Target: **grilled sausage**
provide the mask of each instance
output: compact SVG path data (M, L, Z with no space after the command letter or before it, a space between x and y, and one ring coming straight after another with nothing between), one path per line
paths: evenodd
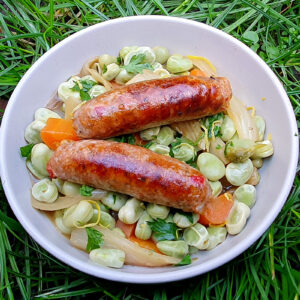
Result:
M47 167L50 177L55 177L73 182L107 190L123 193L148 202L164 205L192 212L200 213L202 206L211 198L211 189L206 179L199 171L176 159L169 157L157 154L145 148L124 143L96 140L83 140L81 141L65 142L59 146L49 161Z
M177 76L169 78L145 81L132 84L103 94L89 101L76 110L74 114L73 126L78 136L82 138L96 138L103 139L111 137L134 132L153 127L181 121L191 120L218 113L227 109L232 95L231 87L229 81L225 78L220 77L216 78L197 77L189 76Z

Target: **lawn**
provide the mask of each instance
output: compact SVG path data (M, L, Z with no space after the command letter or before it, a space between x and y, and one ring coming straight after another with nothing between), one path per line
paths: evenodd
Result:
M53 257L39 246L24 230L10 209L0 184L0 299L74 299L88 297L96 299L264 299L299 299L300 291L300 183L298 166L298 173L291 193L282 211L268 230L260 239L239 257L219 268L206 274L180 282L151 286L132 285L110 282L89 276L67 266ZM299 84L300 59L299 52L300 40L299 15L300 2L279 0L275 1L263 0L206 1L188 0L183 1L139 0L59 0L55 1L27 0L1 0L0 5L0 102L2 108L22 76L39 57L53 46L71 34L88 26L107 20L124 16L153 14L177 16L205 23L220 29L241 40L262 57L280 79L289 96L299 124L300 107Z

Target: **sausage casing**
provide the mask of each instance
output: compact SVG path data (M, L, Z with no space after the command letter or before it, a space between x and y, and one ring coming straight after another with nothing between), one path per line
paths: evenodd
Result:
M231 87L229 82L226 78L220 77L214 78L187 76L177 76L173 77L139 82L103 94L89 101L74 112L73 126L78 136L82 138L96 138L103 139L111 137L134 132L153 127L181 121L191 120L218 113L227 109L232 95Z
M211 197L211 189L206 179L200 172L186 164L176 159L169 157L157 154L145 148L124 143L96 140L83 140L63 143L58 147L49 161L47 167L50 176L73 182L107 190L123 193L148 202L164 205L184 210L184 211L200 213L203 206Z

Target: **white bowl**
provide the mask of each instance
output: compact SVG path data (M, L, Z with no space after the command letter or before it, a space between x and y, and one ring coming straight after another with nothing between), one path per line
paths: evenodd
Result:
M117 281L137 283L160 283L188 278L211 270L229 261L244 251L263 234L279 213L289 193L294 178L298 156L298 142L296 121L291 104L279 80L264 62L249 48L234 38L215 28L196 22L177 18L157 16L141 16L117 19L92 26L69 37L51 49L36 62L24 76L16 88L7 106L2 123L0 143L1 147L0 162L3 186L10 205L18 219L27 231L39 244L56 257L70 266L94 276ZM267 125L266 133L271 133L275 151L274 156L266 161L261 171L261 181L257 189L257 203L251 211L251 216L245 228L239 235L231 237L212 251L202 252L197 255L198 259L188 266L181 267L147 268L127 266L120 270L107 268L94 264L88 260L88 255L71 246L66 238L58 232L46 216L31 207L29 194L31 184L24 162L19 153L19 148L24 145L24 129L33 119L33 114L36 109L45 105L61 82L65 80L72 74L78 73L84 62L91 57L107 53L116 55L121 48L127 45L146 45L153 46L160 45L168 47L172 53L199 55L210 59L217 68L219 74L230 79L234 94L248 105L256 107L257 113L265 118Z

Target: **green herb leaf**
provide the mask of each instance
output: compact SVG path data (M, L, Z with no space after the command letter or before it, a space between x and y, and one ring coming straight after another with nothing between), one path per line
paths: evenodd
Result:
M192 263L190 256L191 255L186 255L179 263L174 266L179 266L188 265Z
M87 227L85 228L88 236L88 242L86 247L86 251L89 252L94 249L97 249L101 247L104 243L103 238L102 240L103 235L102 233L95 229L91 227Z
M133 135L129 135L127 139L127 142L130 144L134 145L135 143L135 139Z
M113 195L114 205L116 202L117 196L114 194Z
M208 130L208 137L211 138L212 138L212 130L213 124L214 122L219 120L223 120L224 116L224 113L219 113L210 117L207 117L205 121L205 124ZM216 137L220 137L222 136L221 131L221 127L219 125L215 125L214 128L214 136Z
M147 222L153 231L155 234L156 232L156 237L158 241L167 240L175 240L177 237L176 232L178 228L177 228L176 224L171 222L169 223L159 218L153 221L149 221Z
M134 145L135 143L135 139L133 135L131 134L127 135L125 135L117 137L114 137L114 140L118 142L124 143L128 143Z
M152 142L149 142L145 145L143 147L148 149L155 143L151 141Z
M136 74L137 73L143 73L141 72L145 69L153 70L153 67L148 63L141 63L143 62L145 58L145 54L139 54L133 56L130 61L129 64L123 67L128 73L132 73Z
M105 64L103 67L103 73L106 73L107 71L107 66Z
M80 189L80 194L83 196L89 197L92 196L92 192L94 189L95 188L86 185L82 185Z
M122 63L122 59L119 55L117 58L117 64L121 65L120 64Z
M21 147L20 148L21 155L22 157L26 157L26 158L30 157L32 149L34 145L35 144L28 144L28 145Z
M193 223L193 213L189 212L185 212L181 210L179 210L181 211L177 210L178 213L184 216L192 223Z
M217 150L221 149L221 145L219 143L216 147Z
M78 82L76 82L74 86L70 89L72 90L80 93L80 97L82 101L87 101L91 99L91 98L88 92L93 86L97 84L95 81L86 79L88 80L81 80L80 83L82 87L82 88L80 87Z

